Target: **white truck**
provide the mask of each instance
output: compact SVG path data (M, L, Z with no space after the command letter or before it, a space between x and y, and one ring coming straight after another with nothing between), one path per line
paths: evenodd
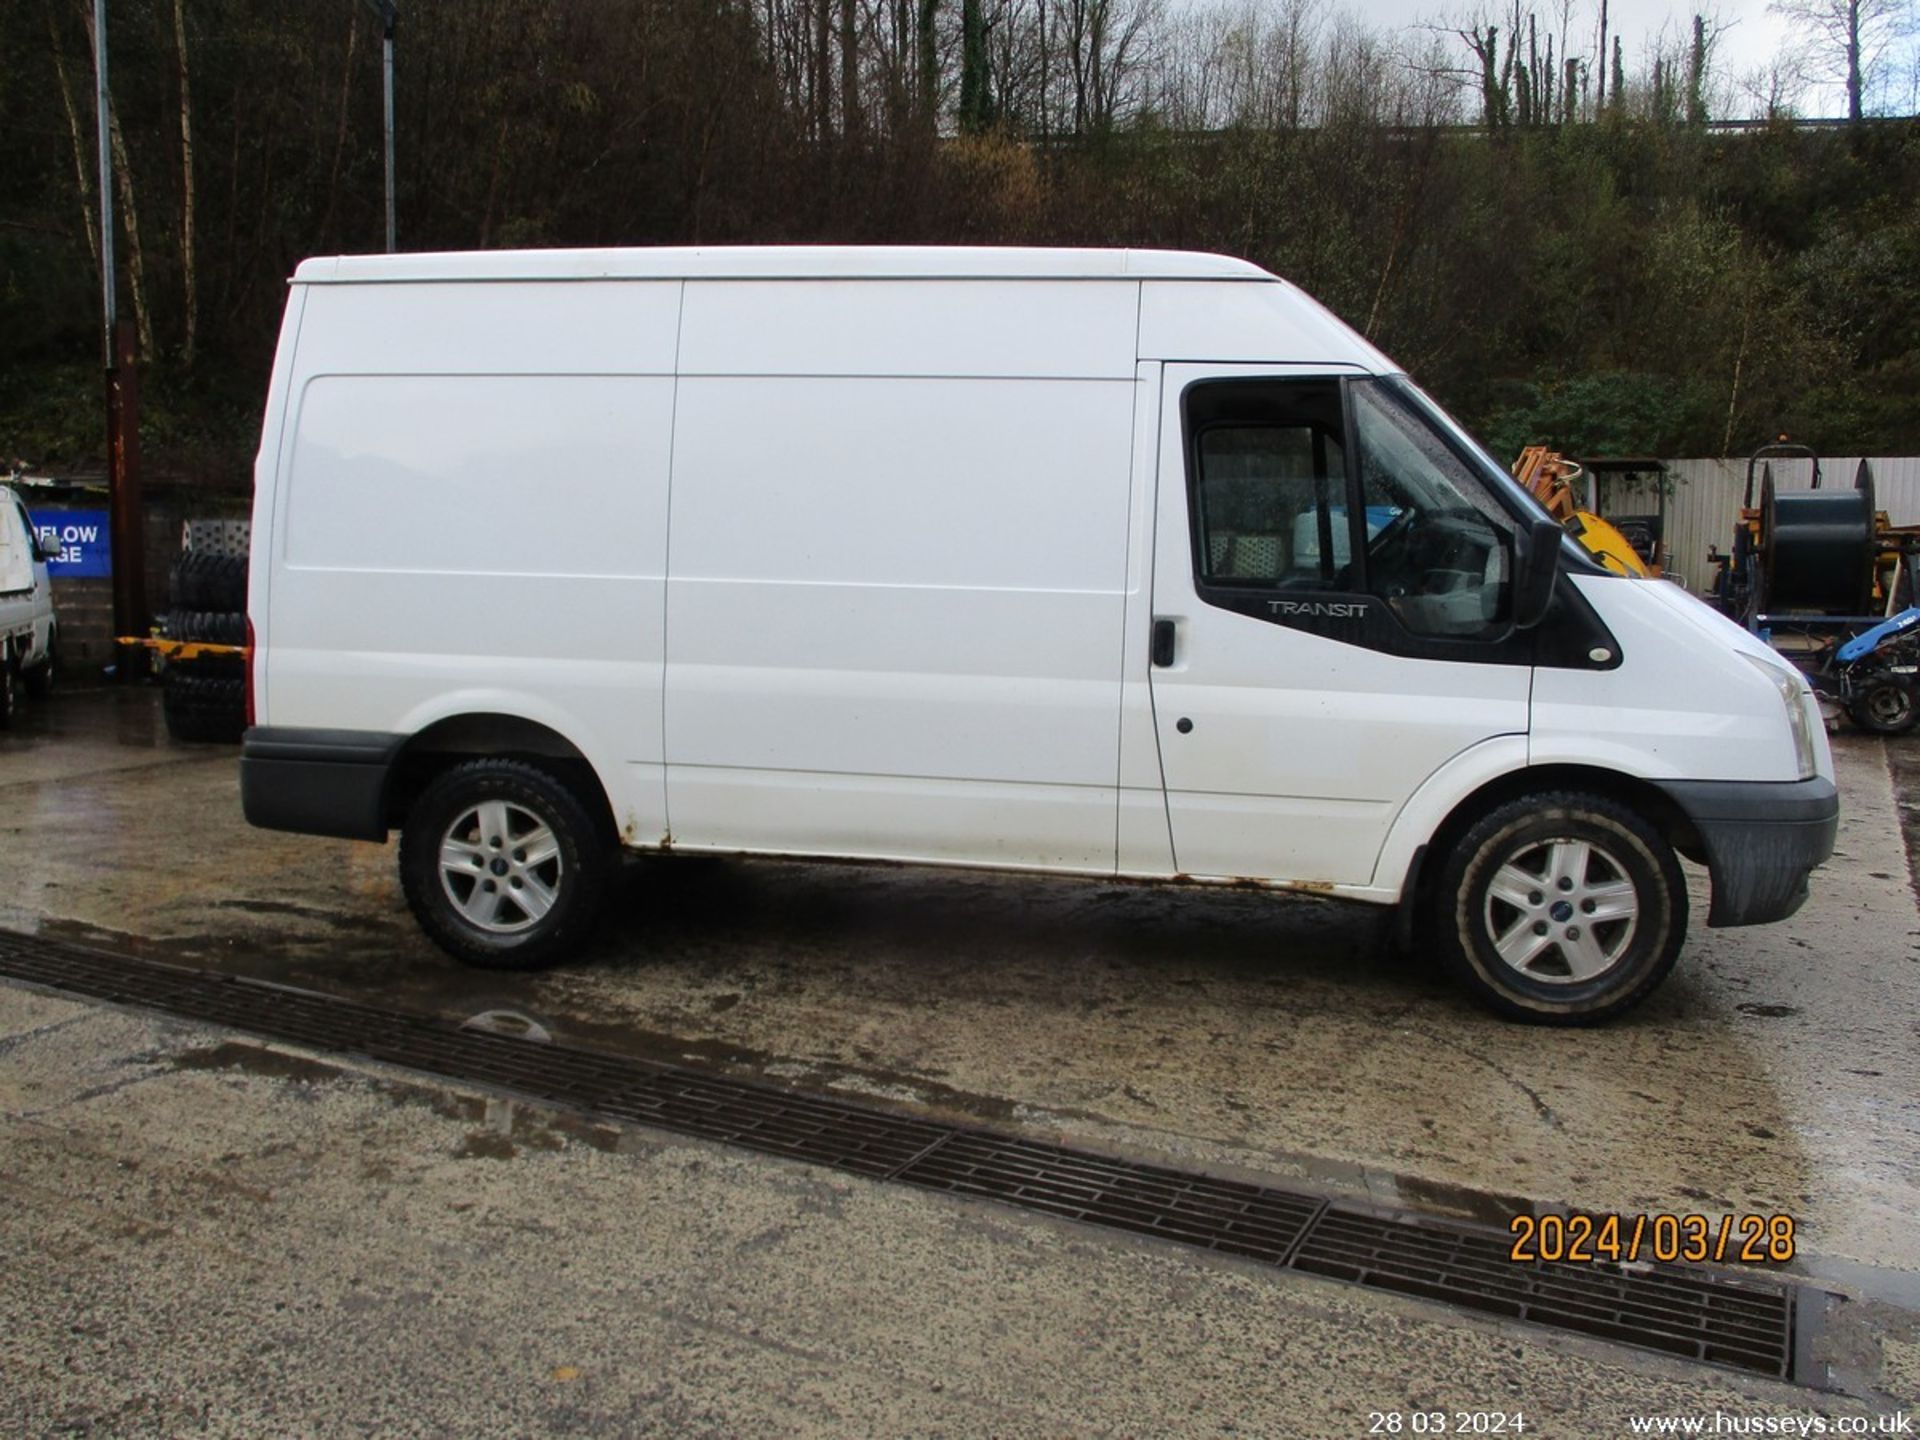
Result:
M47 566L48 555L41 544L23 502L12 488L0 485L0 726L10 725L20 691L43 698L52 683L57 626Z
M1675 963L1689 917L1678 853L1711 870L1710 926L1789 916L1834 842L1838 806L1825 735L1805 681L1755 640L1673 585L1606 574L1394 364L1296 288L1244 262L1201 254L1066 250L778 248L434 254L308 260L294 275L265 413L252 529L250 706L241 777L245 814L258 826L399 843L399 873L414 913L441 946L480 966L534 966L574 953L591 930L621 848L910 862L1301 891L1387 906L1482 1002L1524 1021L1591 1022L1634 1005Z

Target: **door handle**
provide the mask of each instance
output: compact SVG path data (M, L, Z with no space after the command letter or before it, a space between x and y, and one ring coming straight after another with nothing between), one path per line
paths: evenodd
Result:
M1152 665L1163 668L1169 667L1174 663L1176 647L1176 622L1171 619L1156 619L1153 623L1151 636L1150 657Z

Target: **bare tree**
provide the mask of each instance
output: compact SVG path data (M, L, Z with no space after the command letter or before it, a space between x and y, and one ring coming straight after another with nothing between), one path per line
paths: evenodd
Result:
M182 200L182 223L180 240L184 314L183 319L182 360L190 367L195 353L198 312L195 248L195 191L188 52L184 8L185 0L174 0L173 19L177 64Z
M1707 98L1707 78L1712 40L1709 36L1705 16L1697 14L1693 18L1693 35L1687 58L1686 79L1686 120L1689 125L1704 125L1710 116Z
M100 262L99 240L92 201L92 185L88 169L86 148L82 137L80 120L67 72L58 28L51 5L47 2L45 15L49 40L49 52L52 58L70 139L76 182L86 240L96 268Z
M1063 37L1073 97L1073 131L1078 134L1101 133L1112 130L1137 99L1161 15L1160 0L1062 0Z
M1809 59L1816 73L1842 82L1846 90L1848 119L1857 121L1863 116L1866 93L1881 77L1896 46L1916 33L1914 0L1773 0L1769 10L1789 20L1812 48Z
M1477 64L1484 122L1491 131L1505 128L1511 122L1510 88L1513 49L1510 41L1507 61L1503 69L1500 60L1500 26L1496 23L1482 24L1477 17L1470 27L1457 32L1472 54Z
M1784 52L1767 65L1749 70L1739 78L1739 89L1749 102L1750 111L1755 118L1767 120L1784 119L1794 114L1807 83L1803 68L1794 54Z

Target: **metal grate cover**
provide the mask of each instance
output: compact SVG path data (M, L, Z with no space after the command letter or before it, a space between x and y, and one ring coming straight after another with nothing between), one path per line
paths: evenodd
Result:
M1378 1288L1425 1296L1538 1324L1783 1378L1791 1371L1792 1291L1763 1283L1734 1285L1706 1271L1666 1267L1626 1270L1615 1266L1516 1264L1507 1258L1509 1237L1394 1217L1389 1219L1333 1208L1303 1241L1292 1262L1295 1269Z
M591 1050L466 1029L439 1018L390 1011L330 996L0 931L0 975L111 1002L143 1007L325 1052L340 1053L506 1091L604 1119L628 1122L847 1171L1147 1236L1776 1378L1794 1380L1797 1288L1761 1277L1732 1278L1702 1267L1514 1264L1506 1232L1378 1213L1309 1195L891 1114L883 1110Z

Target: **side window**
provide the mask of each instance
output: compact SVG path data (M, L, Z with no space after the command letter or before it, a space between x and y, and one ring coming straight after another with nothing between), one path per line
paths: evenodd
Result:
M1196 574L1204 585L1257 590L1281 589L1338 590L1352 584L1352 539L1346 503L1346 461L1338 386L1332 381L1199 386L1189 399L1189 430L1193 438L1193 507Z
M1377 381L1361 381L1350 387L1361 491L1369 523L1366 566L1367 589L1384 599L1408 631L1420 637L1471 639L1494 635L1505 629L1511 602L1512 525L1496 502L1426 420L1392 388ZM1375 516L1388 518L1376 527Z
M1510 632L1514 524L1505 509L1398 380L1370 378L1212 380L1194 385L1185 394L1195 581L1208 603L1281 624L1324 631L1348 641L1417 655L1426 644L1500 639Z

